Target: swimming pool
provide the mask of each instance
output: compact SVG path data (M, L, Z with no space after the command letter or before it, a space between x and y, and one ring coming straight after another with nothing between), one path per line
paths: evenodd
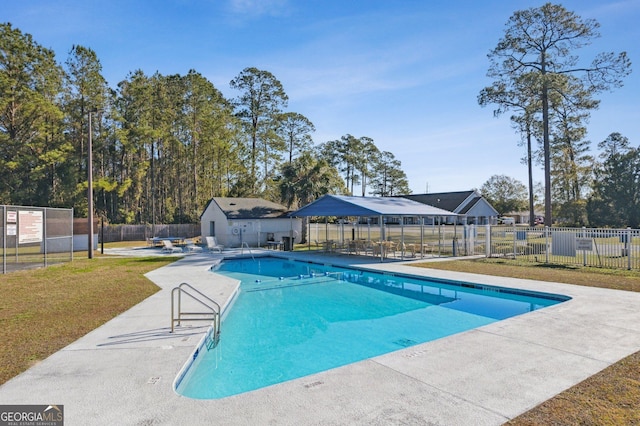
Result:
M176 391L183 396L201 399L216 399L250 391L366 359L471 329L568 300L565 296L531 292L467 283L424 279L273 258L223 261L214 271L242 281L238 298L224 320L219 344L211 350L202 349L184 375L176 383Z

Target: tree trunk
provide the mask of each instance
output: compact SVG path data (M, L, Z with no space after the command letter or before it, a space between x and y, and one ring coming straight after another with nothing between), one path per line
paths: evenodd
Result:
M529 122L527 122L527 157L528 173L529 195L529 208L530 212L529 219L530 226L535 226L534 197L533 179L532 164L532 152L531 135L531 131Z
M552 225L551 208L551 174L550 153L549 130L549 113L548 90L548 84L546 78L546 63L543 53L542 60L541 73L543 77L542 94L543 135L544 164L545 192L545 213L544 224L549 227Z

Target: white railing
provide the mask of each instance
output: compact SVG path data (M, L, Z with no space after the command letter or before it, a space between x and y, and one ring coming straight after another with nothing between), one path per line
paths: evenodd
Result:
M612 268L634 270L640 269L640 229L566 228L532 227L510 226L492 226L490 234L490 248L488 256L495 257L499 256L516 258L534 262Z

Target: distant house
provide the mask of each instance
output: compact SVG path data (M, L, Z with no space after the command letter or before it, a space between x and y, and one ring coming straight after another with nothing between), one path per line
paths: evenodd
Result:
M530 211L523 211L521 212L511 212L504 215L505 216L514 218L516 223L524 224L528 224L530 220ZM534 219L536 224L542 224L544 220L544 212L534 212Z
M458 217L458 223L477 224L495 224L497 219L498 213L490 204L487 200L482 197L476 190L465 191L437 193L405 195L402 197L456 213L463 216ZM447 221L455 220L455 218L451 217Z
M288 217L289 210L284 206L259 198L242 198L214 197L208 203L200 217L202 237L215 236L219 244L229 247L240 247L244 242L253 247L266 245L267 241L281 241L285 238L295 238L301 235L301 219Z

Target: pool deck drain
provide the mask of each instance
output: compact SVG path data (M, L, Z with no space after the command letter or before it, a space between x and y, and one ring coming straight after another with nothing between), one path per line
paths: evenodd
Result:
M286 254L300 259L336 265L358 265L372 269L568 295L573 300L431 342L402 348L395 352L255 391L218 400L196 400L183 397L173 392L172 383L207 327L185 325L170 333L170 292L179 282L188 282L222 304L231 298L237 286L236 280L210 274L208 268L219 255L203 253L190 256L147 274L162 290L0 387L0 404L64 404L65 425L134 425L138 424L193 425L219 423L227 425L304 425L308 424L358 425L421 424L450 425L499 425L640 349L640 294L570 285L415 268L401 263L381 263L350 256L315 255L295 252Z

